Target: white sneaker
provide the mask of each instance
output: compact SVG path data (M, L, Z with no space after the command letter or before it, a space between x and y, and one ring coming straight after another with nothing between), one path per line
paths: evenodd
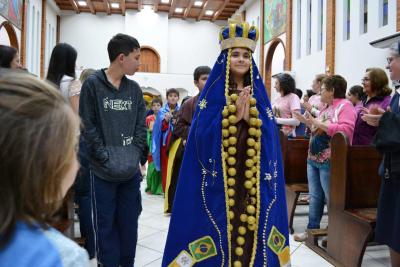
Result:
M308 236L307 232L303 232L303 233L294 234L293 237L295 241L300 242L304 242L308 237Z

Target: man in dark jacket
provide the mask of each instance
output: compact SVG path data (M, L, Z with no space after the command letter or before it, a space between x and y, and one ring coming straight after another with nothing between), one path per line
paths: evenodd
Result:
M141 205L140 184L141 176L139 168L139 160L145 145L146 134L145 121L145 104L141 89L135 81L129 79L124 75L132 75L138 70L140 63L140 46L136 38L123 34L116 34L108 44L108 53L111 64L108 69L102 69L97 71L86 80L82 87L80 98L80 113L84 126L83 135L87 145L90 165L90 172L96 242L97 259L100 266L114 267L121 266L133 266L135 254L137 238L138 218L142 209Z

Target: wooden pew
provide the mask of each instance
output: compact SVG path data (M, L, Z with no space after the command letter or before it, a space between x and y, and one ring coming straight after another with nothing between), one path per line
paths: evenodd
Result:
M341 266L350 267L361 266L362 259L368 242L372 241L376 218L377 203L380 187L380 178L378 174L378 168L382 158L380 154L371 146L349 146L346 138L341 132L334 135L331 141L331 163L330 194L328 214L328 228L327 233L328 241L326 250L318 246L317 238L310 234L305 244L336 266Z
M293 226L293 220L295 211L300 193L308 193L307 168L307 157L309 141L310 140L301 138L290 139L281 132L280 133L280 140L281 146L284 171L285 183L285 187L287 203L289 226L290 233L294 233Z

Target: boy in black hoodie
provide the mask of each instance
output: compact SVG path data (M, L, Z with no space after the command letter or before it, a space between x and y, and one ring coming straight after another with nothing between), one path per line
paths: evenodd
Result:
M108 69L102 69L97 71L86 80L82 87L80 98L80 114L84 126L83 135L87 145L90 164L90 172L96 241L97 260L100 266L114 267L121 266L133 266L135 254L137 238L138 218L142 209L141 205L139 160L146 141L145 114L145 104L139 84L129 79L124 75L132 75L138 70L140 63L140 46L136 38L123 34L117 34L108 42L108 53L111 64Z

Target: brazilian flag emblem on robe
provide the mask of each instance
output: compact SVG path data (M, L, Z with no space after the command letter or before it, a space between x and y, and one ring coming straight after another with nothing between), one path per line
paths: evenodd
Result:
M192 255L196 262L198 262L206 259L213 256L217 255L217 251L214 242L210 236L205 236L189 244L189 249Z
M270 234L268 238L268 246L272 251L278 255L281 251L284 248L286 239L284 235L278 231L278 229L274 226L272 226Z

